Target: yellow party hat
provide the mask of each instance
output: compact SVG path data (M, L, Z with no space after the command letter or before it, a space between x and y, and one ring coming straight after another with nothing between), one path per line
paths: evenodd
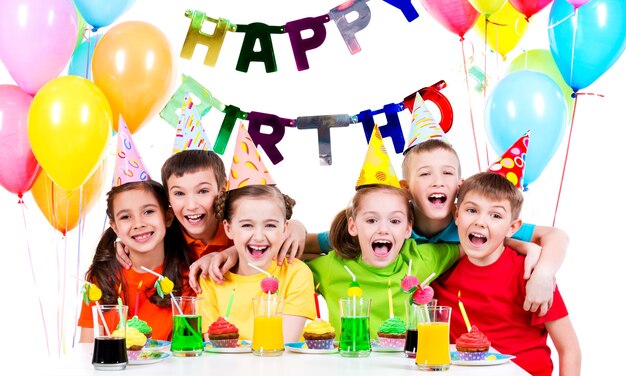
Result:
M398 179L383 142L381 134L377 125L375 125L369 143L365 159L355 187L357 189L362 186L377 184L382 184L400 188Z

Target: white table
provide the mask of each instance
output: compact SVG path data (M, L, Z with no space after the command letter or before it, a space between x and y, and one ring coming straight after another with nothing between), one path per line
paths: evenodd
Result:
M529 375L525 371L510 361L500 365L482 366L462 366L452 365L448 372L418 372L414 359L406 358L402 352L394 353L372 352L370 356L365 358L345 358L337 354L303 354L286 351L279 357L259 357L249 353L229 354L203 353L201 357L189 358L180 358L172 356L157 363L141 365L128 365L124 371L95 371L91 363L93 344L79 344L60 360L38 365L26 365L25 374L58 375L142 375L149 376L166 375L170 376L177 375L191 376L210 375L230 376L235 375L258 376L300 376L369 375L382 376L391 374L395 376L420 374L471 375L487 376L492 375ZM28 366L38 367L29 373Z

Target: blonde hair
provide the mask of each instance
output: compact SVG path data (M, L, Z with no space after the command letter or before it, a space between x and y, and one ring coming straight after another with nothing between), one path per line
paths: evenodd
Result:
M453 154L458 162L458 172L459 178L461 175L461 166L459 157L455 149L449 144L445 142L440 139L429 139L407 149L404 153L404 157L402 163L402 173L403 179L408 179L410 172L410 163L411 159L417 155L422 153L431 152L437 150L444 150L449 152Z

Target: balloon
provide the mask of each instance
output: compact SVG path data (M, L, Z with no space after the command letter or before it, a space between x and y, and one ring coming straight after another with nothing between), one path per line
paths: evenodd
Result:
M84 35L86 30L87 30L87 24L86 22L76 7L75 8L77 15L77 35L76 42L74 47L74 51L84 39Z
M0 185L11 192L21 196L30 189L41 169L30 147L27 132L27 124L28 112L32 97L22 91L19 87L12 85L0 85Z
M525 15L527 19L540 11L554 0L509 0L511 4L516 10Z
M527 30L528 22L523 14L517 11L508 1L501 10L489 17L489 22L486 26L487 21L484 15L480 15L473 29L489 46L492 50L498 53L503 57L515 47Z
M105 96L91 81L75 76L66 76L51 80L41 88L32 101L28 115L28 136L32 150L41 166L58 186L69 191L73 190L81 186L95 170L104 157L109 135L111 135L112 113Z
M112 24L116 19L130 8L134 4L135 0L73 0L76 6L88 24L92 26L96 29Z
M95 34L90 38L81 42L79 46L75 50L70 61L68 69L68 75L78 76L93 81L92 69L91 67L95 48L100 39L101 35Z
M63 189L54 183L45 172L41 173L35 182L31 190L35 202L50 224L64 235L69 231L77 226L79 222L93 206L100 194L103 180L105 175L106 167L105 169L106 161L103 161L94 172L82 186L76 189L69 191Z
M422 4L432 17L443 26L451 32L463 38L466 33L475 23L479 15L478 11L466 0L422 0Z
M149 23L138 21L129 21L117 25L110 29L102 38L95 49L92 64L94 83L106 94L114 114L114 129L117 129L118 114L122 115L132 134L141 127L147 120L161 109L167 100L175 82L174 59L169 43L165 35L157 28Z
M615 63L624 51L626 47L626 1L620 0L595 0L575 11L575 15L564 21L568 17L573 13L572 5L564 0L555 0L550 12L548 34L550 49L560 71L567 84L576 92L587 87L593 83Z
M504 7L508 0L468 0L475 9L482 14L488 17L496 13Z
M73 52L77 36L77 13L71 1L65 0L13 0L9 1L0 1L0 59L4 64L10 74L23 91L29 94L34 94L47 82L61 73L66 66Z
M567 0L568 3L572 4L575 8L579 8L580 6L584 5L590 1L591 0Z
M563 79L550 51L546 49L534 49L523 52L512 61L510 63L507 69L507 73L510 73L518 71L529 70L547 74L559 86L564 96L568 109L568 119L572 119L574 104L574 98L572 98L573 91Z
M568 122L566 102L560 88L551 78L542 73L531 71L517 71L507 75L497 83L487 99L485 113L485 122L486 134L491 144L497 153L501 155L520 137L530 130L530 139L527 155L524 179L525 186L535 181L540 175L560 145Z

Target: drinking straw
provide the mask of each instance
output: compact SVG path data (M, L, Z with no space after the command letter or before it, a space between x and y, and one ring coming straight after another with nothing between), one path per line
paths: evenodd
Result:
M248 261L248 265L254 269L260 272L265 274L268 278L272 278L271 274L264 270L249 262ZM267 313L267 317L270 317L271 315L270 300L271 302L271 293L268 289L268 298Z
M184 314L181 308L175 298L175 297L171 291L170 294L172 301L177 309L180 315L184 315ZM158 277L160 281L161 280L164 279L164 276L149 269L143 266L139 267L145 271L150 273Z
M468 318L463 304L460 298L461 293L459 289L458 294L458 302L459 308L461 312L463 318L466 325L467 331L470 332L471 330L471 326Z
M344 265L344 267L351 276L354 282L356 282L356 277L353 273L348 267L347 265Z
M235 290L237 286L236 284L231 293L228 305L226 310L225 317L227 319L228 319L232 306L234 298Z
M392 281L388 280L388 302L389 306L390 318L394 318L393 305L392 295L391 288L391 282Z
M117 298L118 304L118 310L120 317L120 327L124 327L126 326L125 321L123 314L122 306L123 306L122 300L118 295L118 300ZM121 285L120 286L121 288Z
M407 275L409 276L411 275L412 263L412 259L409 259L409 262Z
M347 265L343 265L346 270L351 276L353 280L353 282L356 282L356 277L353 272L349 269ZM356 317L356 295L353 295L353 317Z
M111 337L111 333L109 329L103 314L100 308L102 308L101 307L98 301L96 301L95 304L98 308L97 310L104 327L107 337Z
M435 277L436 273L431 273L420 285L422 288Z
M267 275L267 277L270 277L271 279L271 274L264 270L249 262L248 265L254 269L258 271Z

